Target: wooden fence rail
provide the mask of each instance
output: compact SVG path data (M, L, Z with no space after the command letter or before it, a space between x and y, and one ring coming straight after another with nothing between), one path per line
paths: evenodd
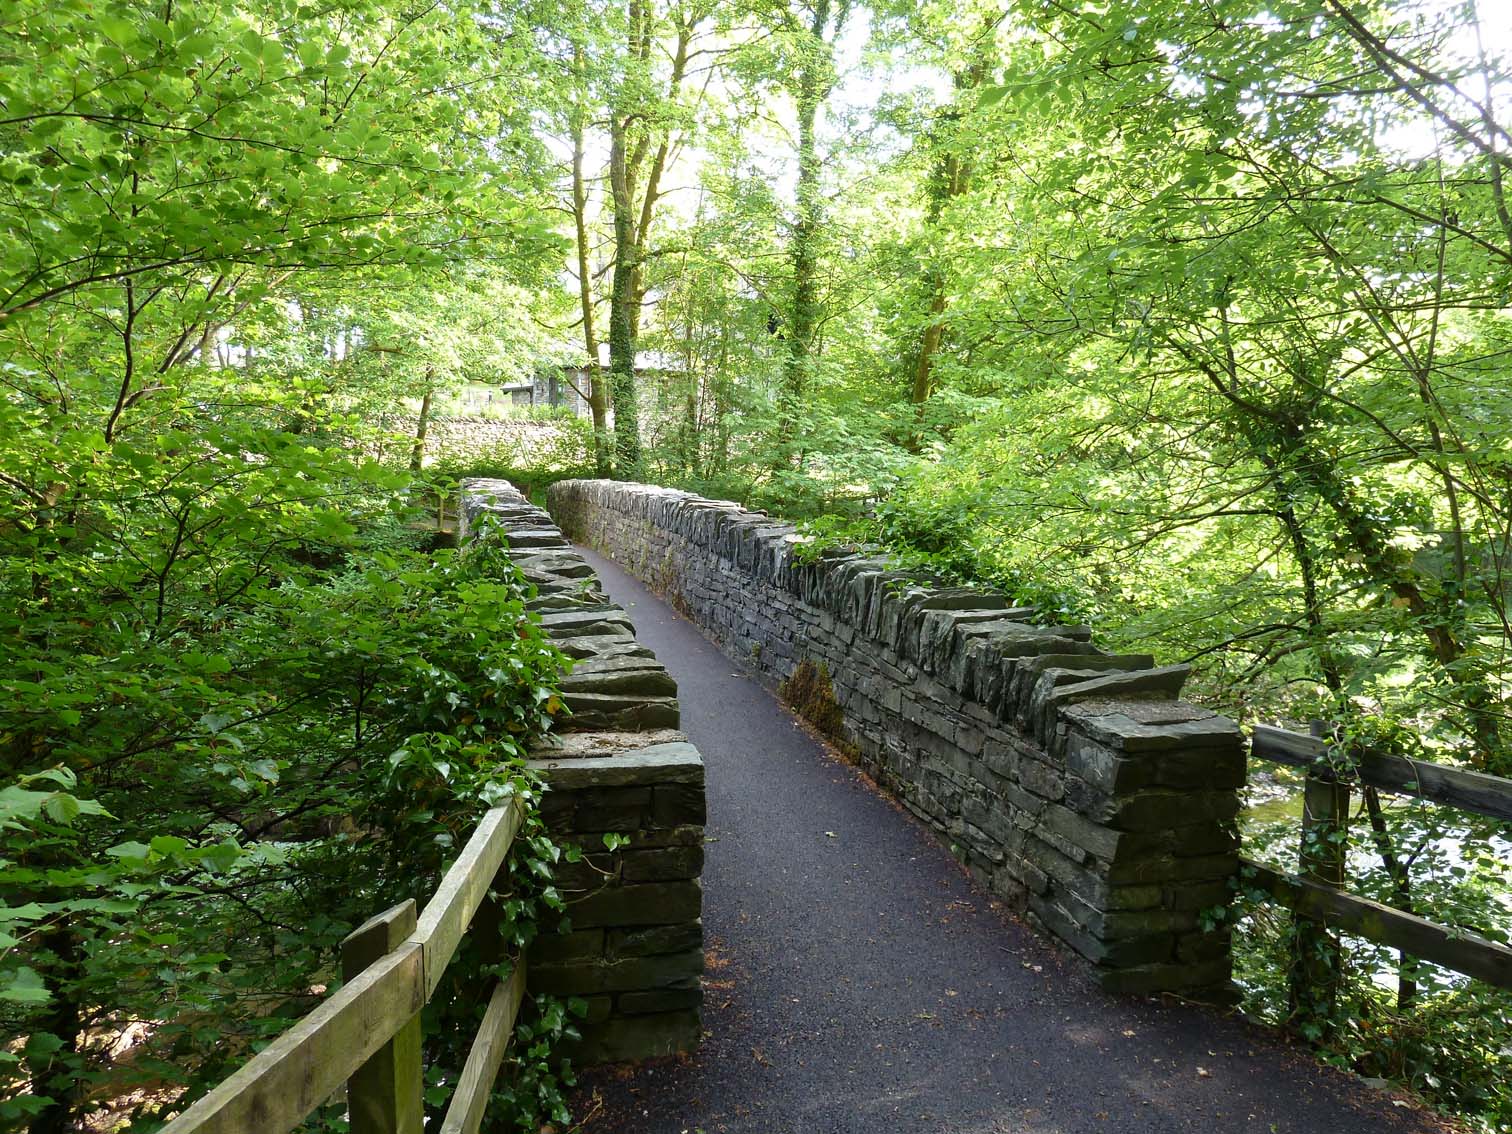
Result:
M1244 867L1253 872L1253 880L1276 900L1298 916L1400 950L1408 954L1499 987L1512 989L1512 949L1463 930L1447 927L1380 903L1247 860L1241 860Z
M1512 948L1463 928L1442 925L1408 912L1343 891L1341 875L1336 879L1310 859L1304 834L1304 875L1294 875L1241 857L1241 864L1250 878L1297 917L1328 930L1344 931L1502 988L1512 988ZM1349 788L1352 782L1497 819L1512 820L1512 780L1462 769L1366 751L1355 755L1346 774L1340 776L1327 761L1330 745L1326 739L1258 724L1253 729L1251 753L1255 758L1307 769L1303 830L1347 824ZM1340 850L1339 865L1342 869L1342 842L1333 844Z
M419 1013L434 992L461 939L482 908L524 817L523 807L516 801L488 812L417 919L414 901L402 903L370 920L349 936L343 947L344 986L217 1087L165 1126L162 1134L287 1134L347 1083L352 1134L422 1134L423 1118ZM476 1134L526 986L522 958L509 978L497 986L442 1125L447 1134Z
M1365 751L1355 761L1355 773L1361 783L1388 791L1458 808L1492 818L1512 820L1512 780L1464 769ZM1252 753L1256 758L1310 769L1328 750L1327 740L1266 725L1256 725L1253 730Z

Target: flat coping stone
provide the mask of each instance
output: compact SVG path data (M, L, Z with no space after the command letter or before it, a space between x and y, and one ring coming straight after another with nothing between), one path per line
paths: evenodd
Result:
M558 790L671 783L704 784L705 772L702 756L690 742L680 741L659 744L611 756L541 759L527 761L527 767L540 773Z

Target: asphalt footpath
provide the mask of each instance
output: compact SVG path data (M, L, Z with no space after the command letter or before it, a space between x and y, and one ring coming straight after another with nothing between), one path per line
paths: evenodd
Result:
M679 685L683 727L707 762L708 817L704 898L706 947L704 1041L696 1055L583 1072L573 1109L586 1134L914 1134L1061 1134L1158 1131L1353 1132L1439 1131L1455 1128L1392 1096L1318 1063L1264 1030L1198 1005L1104 994L1080 959L1037 935L966 875L935 836L807 733L770 693L639 582L596 553L582 552Z

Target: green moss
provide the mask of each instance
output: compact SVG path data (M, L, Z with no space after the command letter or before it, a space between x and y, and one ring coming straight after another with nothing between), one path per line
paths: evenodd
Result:
M800 662L790 677L779 685L779 695L804 719L808 721L822 734L836 743L847 756L854 756L857 751L846 735L843 713L836 699L827 665L806 660Z

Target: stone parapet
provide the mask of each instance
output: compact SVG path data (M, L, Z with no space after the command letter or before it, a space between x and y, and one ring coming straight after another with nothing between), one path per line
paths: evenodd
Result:
M562 730L532 751L530 764L549 784L540 815L555 839L582 849L581 861L559 865L554 881L567 903L568 933L542 932L529 951L526 983L532 992L583 999L588 1015L578 1023L583 1039L569 1052L578 1064L632 1060L692 1051L701 1039L703 942L701 882L705 817L704 767L700 755L680 731L676 684L651 651L637 642L627 612L607 600L595 576L543 511L533 506L505 481L464 481L458 523L464 544L488 517L501 525L513 559L538 592L528 604L554 643L576 660L560 689L570 714ZM614 849L607 849L605 835L616 836Z
M1107 987L1136 992L1227 993L1231 969L1228 937L1203 912L1229 902L1229 880L1237 870L1235 821L1246 760L1236 724L1178 699L1187 666L1156 666L1148 655L1110 655L1095 648L1087 627L1042 624L1033 610L991 590L926 584L865 551L831 551L811 560L798 556L795 528L735 505L649 485L578 480L560 482L549 489L548 509L568 538L607 554L659 590L726 651L786 695L885 788L942 836L977 878L1096 965Z

